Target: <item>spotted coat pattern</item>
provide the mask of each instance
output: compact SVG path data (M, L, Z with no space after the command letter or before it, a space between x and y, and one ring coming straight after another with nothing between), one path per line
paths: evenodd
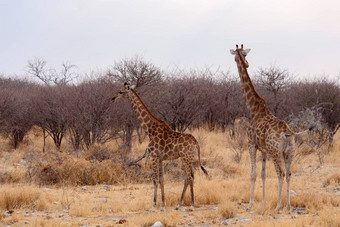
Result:
M250 127L248 129L249 150L251 161L251 197L247 209L250 209L254 200L254 190L256 178L256 151L260 149L262 156L262 168L261 175L263 186L263 202L265 199L266 161L268 155L273 161L279 182L278 189L278 200L276 210L278 210L281 206L281 193L284 176L286 175L287 189L287 199L286 208L290 210L290 193L291 165L294 149L294 133L284 121L279 119L272 114L263 99L257 94L248 74L247 69L249 65L245 58L250 49L244 50L242 44L241 48L236 47L236 50L231 50L231 54L235 55L235 59L242 86L243 95L246 105L251 117ZM282 163L284 162L286 171L284 172Z
M164 190L164 182L162 162L165 160L172 160L180 158L181 159L183 168L185 172L185 179L184 186L179 204L176 208L177 209L182 205L187 187L190 185L192 208L193 210L194 203L194 191L193 187L194 175L193 166L194 156L198 154L198 161L203 171L207 174L204 168L200 163L200 148L196 139L190 134L177 132L171 129L171 127L163 121L153 116L149 111L136 92L125 83L123 87L112 99L113 102L119 98L126 97L131 103L137 118L141 126L148 136L150 140L147 149L150 159L153 173L154 193L153 209L155 208L157 201L157 191L158 183L160 184L162 200L162 205L161 210L164 210L165 203Z

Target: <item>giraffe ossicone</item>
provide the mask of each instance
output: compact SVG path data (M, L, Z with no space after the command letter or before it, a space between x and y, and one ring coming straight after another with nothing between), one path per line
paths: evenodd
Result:
M196 139L190 134L177 132L171 129L171 127L163 121L153 116L136 92L128 83L124 83L123 87L116 93L112 99L112 103L121 98L127 98L130 102L135 112L137 118L144 131L148 136L150 141L146 150L150 159L152 168L153 175L152 177L154 185L154 196L152 209L156 208L157 198L157 194L158 184L160 184L162 201L161 210L164 210L165 204L163 167L161 163L165 160L172 160L180 158L182 160L183 168L185 172L185 178L184 185L180 201L176 209L178 209L182 205L187 187L190 185L191 197L191 211L194 207L194 172L192 164L193 164L195 155L198 155L198 163L204 173L207 175L207 172L201 164L200 157L200 148Z

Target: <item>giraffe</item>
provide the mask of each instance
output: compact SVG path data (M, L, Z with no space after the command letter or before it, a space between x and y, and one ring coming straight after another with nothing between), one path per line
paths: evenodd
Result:
M304 133L310 130L314 127L312 125L308 130L298 133L293 132L287 124L282 120L273 115L262 98L257 94L246 69L250 66L245 58L251 49L244 49L242 44L240 49L236 44L236 50L230 50L230 54L235 55L235 60L237 65L238 71L242 86L243 96L251 118L250 125L248 129L248 144L251 162L251 195L247 210L251 209L254 199L254 190L256 178L256 151L260 149L262 156L262 166L261 175L263 187L262 191L263 195L263 201L265 201L266 166L267 156L272 158L278 178L278 201L275 210L279 210L281 207L281 193L284 176L286 175L287 191L287 197L286 208L290 211L290 191L291 169L291 165L294 152L295 139L295 135ZM284 161L286 173L284 173L283 168L282 161Z
M141 127L148 136L150 141L146 150L150 159L153 175L152 173L152 178L154 186L154 192L153 205L151 210L155 209L157 201L157 194L158 182L160 185L162 202L161 211L164 211L165 204L164 187L164 182L162 162L165 160L172 160L180 158L185 172L185 178L184 185L180 201L176 209L177 211L183 203L184 198L187 187L190 185L191 197L191 205L190 210L194 210L194 189L193 187L194 173L192 165L194 160L195 153L198 153L198 163L204 173L208 175L207 171L205 169L201 164L200 157L200 148L196 139L190 134L177 132L171 129L168 124L152 115L147 108L132 86L131 87L125 82L124 86L116 93L112 99L112 103L121 98L127 98L131 103Z

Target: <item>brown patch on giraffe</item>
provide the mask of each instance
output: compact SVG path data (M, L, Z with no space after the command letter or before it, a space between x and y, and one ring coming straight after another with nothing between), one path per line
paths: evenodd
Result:
M161 146L165 146L165 140L161 139L163 140L160 140L160 144Z

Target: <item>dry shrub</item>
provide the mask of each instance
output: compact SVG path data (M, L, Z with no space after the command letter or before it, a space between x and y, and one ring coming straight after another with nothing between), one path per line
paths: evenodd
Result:
M233 163L226 163L220 167L223 172L226 176L235 175L242 175L242 168L241 170L240 165Z
M123 161L117 157L118 155L111 151L110 159L106 159L109 152L108 148L104 147L95 146L88 154L77 156L70 154L66 154L58 152L50 152L41 154L33 153L29 156L28 162L27 175L41 185L49 185L53 184L62 185L85 185L106 184L129 183L134 181L139 182L143 181L146 177L140 177L141 172L139 167L129 167L128 165L124 165Z
M292 207L303 207L307 209L307 211L313 212L317 210L322 210L323 206L323 198L319 195L317 195L313 193L304 193L291 198L291 203Z
M267 215L272 214L273 210L271 204L264 202L259 202L261 203L256 203L255 202L254 207L256 214L258 214L263 216Z
M321 211L319 215L320 217L320 221L319 225L321 226L325 226L340 227L340 216L338 210L337 210L333 208L331 209L326 209Z
M25 179L25 171L21 168L5 168L4 170L0 171L0 183L5 184L16 183L20 183L24 181Z
M329 177L325 180L323 181L323 185L326 186L330 186L328 185L334 184L336 186L340 185L340 173L338 172L339 173L335 173Z
M46 205L46 200L44 196L42 196L41 192L39 189L28 186L21 186L19 187L13 187L1 189L0 198L0 209L6 210L15 209L25 208L41 210L45 209Z
M85 206L81 204L72 204L70 207L70 215L78 217L89 217L91 214L92 213L91 206Z
M223 186L222 181L220 178L209 179L208 180L206 176L201 176L199 175L195 180L195 186L194 184L195 189L196 199L199 204L210 205L219 204L222 198L225 197L225 190L223 190Z
M332 206L337 207L339 207L340 205L340 198L338 197L334 197L336 198L330 198L330 202Z
M225 201L224 201L219 205L218 212L222 218L227 219L232 218L236 216L236 209L233 203L227 200Z
M96 160L100 162L104 161L105 160L111 159L113 156L113 152L107 147L100 144L95 144L86 151L85 159L88 160Z

